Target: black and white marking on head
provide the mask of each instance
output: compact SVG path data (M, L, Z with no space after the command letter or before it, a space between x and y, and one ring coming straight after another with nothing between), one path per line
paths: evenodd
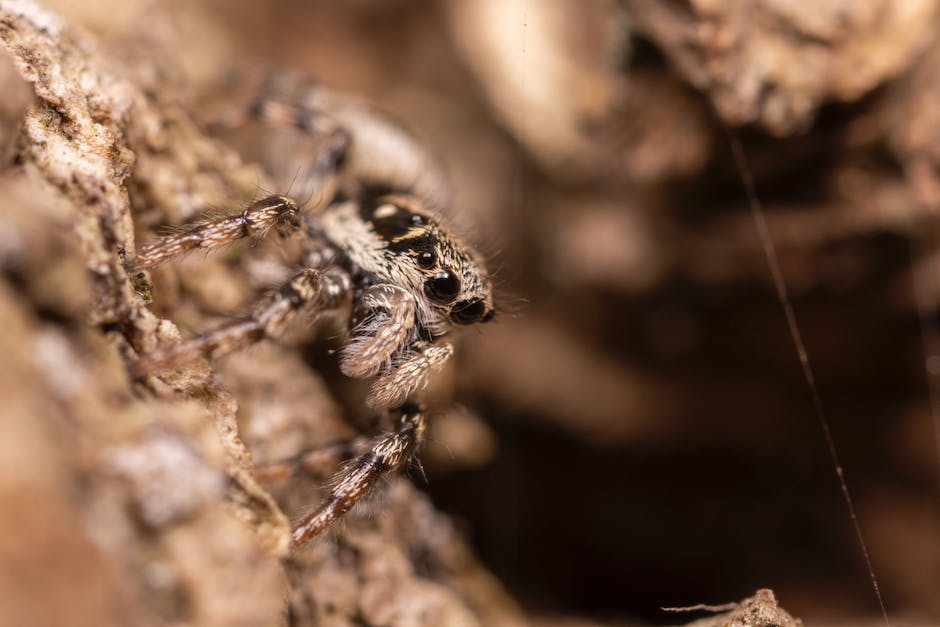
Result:
M419 301L419 315L424 323L438 329L447 323L466 325L493 318L492 289L479 255L447 230L416 198L401 193L370 196L358 204L356 212L360 227L353 223L352 215L347 215L343 227L325 224L329 237L342 240L341 244L359 266L383 280L408 288Z
M393 201L388 196L382 196L372 202L364 201L360 208L360 214L363 220L370 223L377 234L390 244L396 240L406 236L415 229L420 229L428 224L429 218L426 214L419 213L415 207L407 207Z

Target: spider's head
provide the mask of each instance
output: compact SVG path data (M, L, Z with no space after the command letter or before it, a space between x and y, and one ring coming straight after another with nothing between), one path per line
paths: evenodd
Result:
M418 304L419 316L433 330L450 324L467 325L491 320L494 315L492 286L479 255L447 230L413 197L404 195L384 195L363 206L363 217L369 221L376 234L387 243L388 256L401 271L402 279L409 284Z
M452 239L442 239L438 240L434 251L420 253L418 260L419 266L423 260L427 266L422 285L423 294L436 310L454 324L465 325L492 320L495 312L492 300L492 288L483 266L474 252ZM431 265L430 261L436 259L438 263Z

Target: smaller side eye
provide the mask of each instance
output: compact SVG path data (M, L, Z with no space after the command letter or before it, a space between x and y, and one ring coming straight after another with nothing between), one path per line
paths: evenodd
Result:
M424 290L427 296L433 301L440 303L444 303L451 302L458 294L460 290L460 281L450 271L441 271L435 273L432 277L427 280L424 285Z
M453 306L450 313L450 317L452 321L458 324L472 324L484 318L485 308L484 302L477 298L460 301Z
M428 251L424 251L419 254L417 258L419 266L424 269L428 269L432 268L435 264L437 259L435 253Z

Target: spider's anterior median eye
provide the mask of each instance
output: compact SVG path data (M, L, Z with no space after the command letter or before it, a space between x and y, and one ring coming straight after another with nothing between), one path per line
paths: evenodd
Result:
M460 290L460 280L448 271L441 271L436 273L424 283L424 290L426 294L431 300L441 303L446 303L452 301L458 294Z
M484 302L477 298L460 301L453 306L450 313L451 320L458 324L472 324L484 318L485 308Z

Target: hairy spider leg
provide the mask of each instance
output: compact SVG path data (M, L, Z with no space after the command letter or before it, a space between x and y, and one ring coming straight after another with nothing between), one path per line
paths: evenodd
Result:
M291 187L293 196L305 202L309 198L314 199L314 204L325 207L333 201L340 187L339 171L350 147L351 137L341 124L329 114L317 108L303 107L287 104L268 94L270 86L266 85L261 88L262 94L247 107L231 108L214 121L214 126L228 129L240 127L252 120L256 120L269 127L293 129L316 139L316 150L312 159L305 160L306 165L300 169Z
M426 425L423 413L417 405L409 404L399 408L402 414L396 431L384 434L375 439L371 450L352 462L342 471L322 505L304 518L292 533L292 547L296 549L323 532L364 497L385 474L395 471L411 460L423 441Z
M222 324L191 339L142 356L136 364L137 373L144 374L181 367L201 357L217 358L255 343L265 338L278 336L299 311L315 307L322 310L338 308L352 295L352 283L347 272L337 267L324 271L308 268L296 274L263 302L250 316Z
M164 237L144 247L128 264L131 270L141 270L154 267L197 249L208 251L244 238L263 238L274 228L282 236L289 235L300 228L299 209L295 201L283 196L270 196L252 203L239 214L205 220L178 233Z
M216 120L216 125L231 128L254 118L271 127L292 128L316 138L320 143L318 160L325 162L321 165L314 165L301 175L299 189L305 192L318 192L327 204L332 197L325 190L335 193L340 183L337 173L342 169L344 182L368 188L407 191L436 206L445 205L450 195L440 163L424 147L423 143L385 112L357 98L336 92L316 82L286 73L276 73L262 78L253 77L251 91L257 94L249 105L227 111ZM333 177L329 176L331 159ZM294 197L305 197L299 191Z
M317 140L315 156L298 174L297 179L292 186L296 197L305 199L313 196L316 205L328 206L336 196L340 186L339 170L350 149L351 141L350 134L336 121L329 115L319 110L299 107L272 100L261 100L250 108L246 113L249 117L257 119L268 126L295 129Z
M259 481L264 482L275 481L289 478L299 473L310 473L316 476L325 476L333 471L339 463L349 459L358 451L364 450L371 441L367 438L362 437L332 443L306 450L287 458L256 465L254 469L254 477Z

